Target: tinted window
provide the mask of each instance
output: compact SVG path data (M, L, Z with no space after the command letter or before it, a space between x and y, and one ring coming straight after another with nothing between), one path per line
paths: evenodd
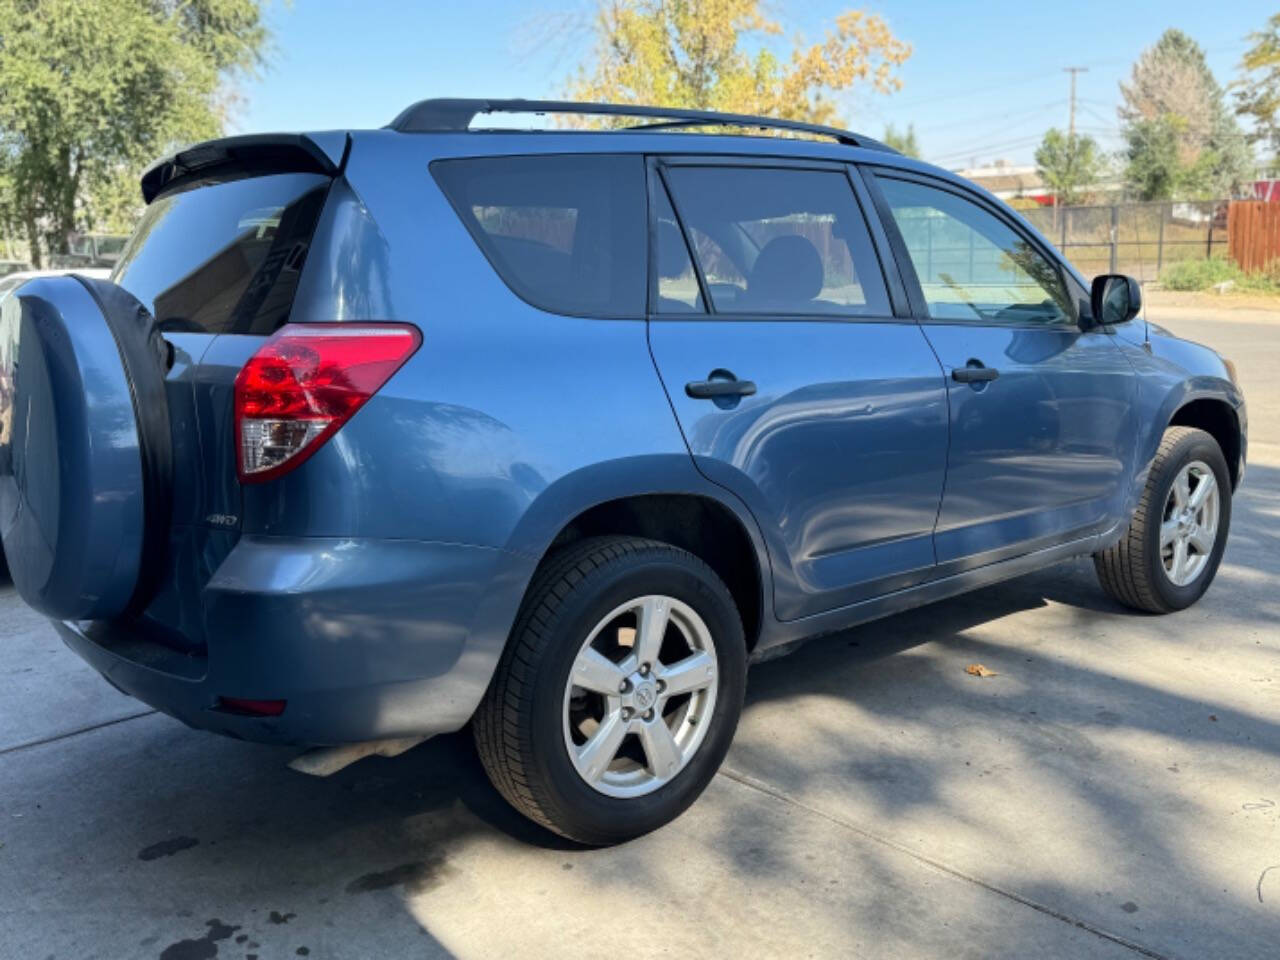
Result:
M689 234L714 307L718 312L796 314L887 315L890 307L879 265L861 212L845 174L834 171L738 167L670 167L666 172L682 222Z
M659 184L655 209L656 234L655 239L655 271L657 278L657 299L653 309L657 313L703 312L704 308L697 278L690 255L665 189Z
M115 269L112 278L149 307L164 329L191 332L268 334L287 321L299 277L329 183L329 178L311 174L283 174L230 181L160 196L150 204Z
M642 317L645 310L647 226L643 159L637 156L530 156L436 161L430 169L501 278L521 297L542 309L563 314L609 317Z
M1072 318L1071 303L1057 267L1009 225L979 205L949 191L902 180L883 178L879 181L907 248L933 319L1016 323L1059 323Z

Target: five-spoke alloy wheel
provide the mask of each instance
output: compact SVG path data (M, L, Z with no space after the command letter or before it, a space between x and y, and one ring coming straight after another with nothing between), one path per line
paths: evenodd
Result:
M1162 566L1170 581L1177 586L1185 586L1195 581L1206 569L1213 551L1219 523L1219 494L1217 481L1211 468L1200 460L1184 465L1177 474L1166 499L1160 531L1160 542Z
M1186 608L1198 600L1212 582L1225 549L1231 514L1231 476L1221 448L1210 433L1179 425L1166 430L1151 465L1144 490L1129 525L1117 542L1093 556L1102 587L1115 599L1129 607L1155 613L1166 613Z
M670 544L628 537L598 537L572 544L545 560L530 587L498 669L472 724L479 752L491 780L508 801L528 817L570 839L595 845L621 842L650 831L677 817L706 787L728 750L740 714L745 687L746 645L738 609L723 582L704 561Z
M678 774L702 745L712 717L718 685L718 668L715 649L705 622L690 606L670 596L648 595L624 603L608 613L589 634L573 664L564 697L564 741L579 775L599 792L616 797L635 797L657 790Z

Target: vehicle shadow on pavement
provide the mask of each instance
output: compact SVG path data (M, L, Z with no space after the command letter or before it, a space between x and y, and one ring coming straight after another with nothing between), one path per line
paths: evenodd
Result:
M1280 720L1274 700L1280 549L1280 469L1252 465L1235 507L1230 544L1216 582L1197 606L1169 617L1138 613L1113 602L1100 590L1089 558L1072 560L1021 578L813 641L786 658L757 665L750 674L744 719L728 763L731 775L767 785L797 801L983 877L1005 877L1020 895L1087 920L1101 911L1102 925L1124 930L1140 908L1146 946L1194 954L1213 941L1220 956L1260 955L1275 924L1275 903L1264 899L1264 877L1280 859L1266 815L1280 802ZM1229 886L1221 878L1222 862L1206 855L1202 838L1213 834L1239 863ZM968 675L971 663L996 671L989 679ZM1080 882L1082 864L1095 874Z

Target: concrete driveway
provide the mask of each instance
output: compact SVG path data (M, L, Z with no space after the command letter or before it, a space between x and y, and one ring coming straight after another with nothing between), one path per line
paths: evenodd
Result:
M726 768L692 810L670 827L617 850L575 850L511 814L488 784L464 735L437 739L395 760L369 759L326 781L286 770L290 751L243 744L192 731L117 694L63 647L50 629L0 585L0 958L56 958L495 957L1166 957L1280 957L1280 319L1262 311L1153 308L1151 316L1237 360L1253 412L1251 466L1235 514L1227 559L1211 592L1195 609L1165 619L1134 615L1109 603L1096 585L1090 563L1076 562L820 641L751 671L746 712ZM963 671L976 661L999 673L981 680Z

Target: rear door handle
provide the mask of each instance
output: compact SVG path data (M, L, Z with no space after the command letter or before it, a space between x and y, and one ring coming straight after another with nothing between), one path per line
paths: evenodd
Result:
M954 368L952 372L952 379L961 383L988 382L997 378L1000 372L996 369L983 366L980 362L971 360L967 366Z
M686 384L685 391L689 397L699 399L709 399L750 396L757 392L757 386L753 381L732 379L712 379L714 380L693 381Z

